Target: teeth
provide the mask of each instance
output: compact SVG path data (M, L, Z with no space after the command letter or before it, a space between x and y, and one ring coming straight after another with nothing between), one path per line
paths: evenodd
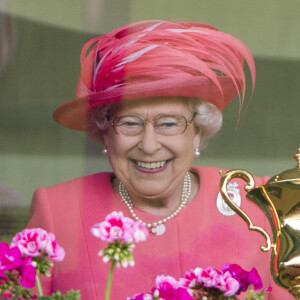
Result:
M137 165L140 167L147 169L155 169L163 167L166 163L166 161L156 162L151 163L147 163L136 161Z

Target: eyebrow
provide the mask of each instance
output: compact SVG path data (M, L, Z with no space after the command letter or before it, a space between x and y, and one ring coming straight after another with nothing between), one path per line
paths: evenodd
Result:
M158 114L152 119L155 119L161 116L175 116L184 117L186 119L190 118L182 114L170 113L166 113L164 114ZM127 113L129 114L125 114L115 115L114 118L120 117L135 116L139 117L143 119L148 120L148 119L138 114L132 113ZM196 113L194 111L192 114L192 119Z

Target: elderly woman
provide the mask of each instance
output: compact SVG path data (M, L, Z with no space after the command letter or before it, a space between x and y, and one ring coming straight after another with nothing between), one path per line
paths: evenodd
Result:
M111 299L123 299L136 293L149 291L153 285L155 276L159 274L167 274L178 278L191 268L212 266L219 269L224 263L237 263L246 269L257 268L263 279L265 288L273 284L269 272L269 257L260 251L259 246L265 242L257 238L257 234L249 232L242 220L226 207L219 193L219 170L207 167L192 167L194 157L198 157L208 138L212 136L220 129L222 122L222 110L238 95L241 106L244 98L245 84L243 61L247 61L251 72L253 85L255 81L255 68L251 53L242 42L231 36L204 24L160 21L145 21L124 26L104 36L92 39L82 48L81 61L82 69L77 89L77 99L64 104L54 111L54 119L68 128L87 131L89 136L103 143L103 154L108 156L114 173L101 173L79 178L48 188L39 188L33 197L29 227L41 227L55 234L58 241L66 250L66 257L64 261L55 265L51 277L44 283L47 293L57 290L64 292L72 288L81 290L83 300L103 299L109 266L105 265L97 255L98 251L106 246L90 234L90 226L101 221L112 211L121 211L127 216L145 223L151 234L146 242L138 245L134 251L135 267L115 270ZM236 202L255 216L256 223L265 226L265 217L249 202L245 200L242 184L237 181L230 188ZM275 286L269 295L269 299L289 299L288 293ZM263 179L256 178L257 184L263 183Z

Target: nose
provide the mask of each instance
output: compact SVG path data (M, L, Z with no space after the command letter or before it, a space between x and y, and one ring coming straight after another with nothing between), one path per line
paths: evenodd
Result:
M143 133L141 134L140 139L138 146L140 150L142 150L145 154L150 155L154 154L155 152L161 148L160 137L162 137L158 134L157 134L151 122L147 123L145 123L145 128Z

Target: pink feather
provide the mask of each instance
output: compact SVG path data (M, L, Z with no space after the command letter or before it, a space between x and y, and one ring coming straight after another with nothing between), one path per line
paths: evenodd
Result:
M133 23L113 31L104 37L97 37L86 43L81 52L81 63L82 69L80 81L92 92L96 92L114 89L129 84L139 84L139 82L156 81L168 78L180 78L181 75L193 77L198 76L206 76L223 95L223 92L218 76L227 76L232 82L239 96L240 108L244 101L246 86L244 71L244 59L249 67L252 79L252 93L255 85L255 65L251 52L242 42L230 35L219 31L207 25L195 23L176 23L158 20L152 20Z

